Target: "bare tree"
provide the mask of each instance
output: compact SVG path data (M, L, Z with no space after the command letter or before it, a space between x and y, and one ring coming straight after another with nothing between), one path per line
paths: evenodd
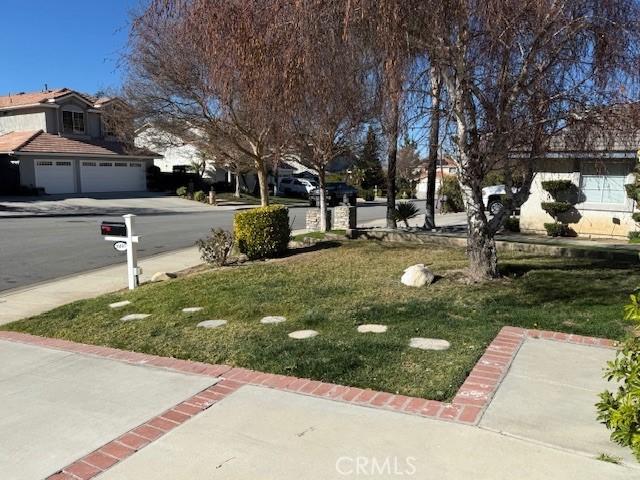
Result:
M321 0L301 0L292 10L289 32L290 43L284 61L295 63L295 81L291 81L283 93L286 98L283 102L291 106L289 136L293 150L299 152L299 160L318 172L320 199L320 229L327 230L326 218L327 204L325 189L325 172L328 165L333 159L352 150L356 133L371 110L371 102L366 95L371 93L367 88L366 76L368 71L363 65L365 58L357 40L342 36L343 9L335 4Z
M638 3L632 0L575 1L543 0L523 2L519 0L451 0L430 4L422 17L425 28L415 38L423 43L429 54L431 64L438 67L456 126L454 140L460 181L468 217L468 250L471 279L478 281L498 277L497 258L494 237L507 215L526 201L534 174L534 162L544 155L552 138L570 123L588 124L599 107L624 100L637 78L638 26ZM489 171L503 170L507 190L505 207L501 213L491 218L487 217L482 200L482 183ZM514 189L513 174L516 169L525 173L522 188Z
M262 205L268 204L269 197L267 177L268 163L274 145L278 145L279 113L288 106L278 103L288 80L286 65L277 64L277 53L287 40L285 25L281 23L281 14L286 8L286 2L203 0L154 0L134 21L130 39L130 50L127 56L128 78L126 89L128 96L144 118L159 127L178 134L194 130L198 132L215 132L215 137L224 137L226 144L234 146L235 154L251 158L258 176Z

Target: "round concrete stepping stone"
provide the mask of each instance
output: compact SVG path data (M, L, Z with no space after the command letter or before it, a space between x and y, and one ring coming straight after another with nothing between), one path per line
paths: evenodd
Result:
M138 320L146 318L150 316L150 314L137 314L133 313L135 314L129 314L124 316L119 320L124 321L129 321Z
M297 330L299 331L295 331L288 334L289 337L295 339L304 339L311 338L316 336L320 333L314 330Z
M201 311L205 308L202 307L185 307L187 308L183 308L182 311L184 313L193 313Z
M276 324L281 323L286 321L286 318L282 316L264 316L260 321L260 323L265 324Z
M424 350L446 350L450 347L450 343L448 341L441 339L436 339L419 337L415 337L410 339L409 347L416 348Z
M127 305L131 304L131 302L127 300L123 301L122 301L109 304L109 307L113 309L115 309L123 307Z
M361 333L384 333L386 332L388 327L386 325L376 324L365 324L357 326L357 331Z
M197 324L197 327L200 327L210 329L217 328L225 325L228 322L225 320L206 320L208 321L203 321Z

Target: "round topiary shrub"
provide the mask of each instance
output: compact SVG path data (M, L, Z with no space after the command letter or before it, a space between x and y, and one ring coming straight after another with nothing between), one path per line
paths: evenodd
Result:
M188 192L187 188L186 186L182 186L178 188L177 187L176 194L181 197L186 197Z
M280 205L265 206L237 213L234 218L234 234L239 251L247 255L249 259L267 258L281 256L287 249L291 232L287 207Z
M573 206L573 205L567 202L560 202L554 201L556 202L542 202L541 205L542 209L550 215L556 219L560 214L568 212Z

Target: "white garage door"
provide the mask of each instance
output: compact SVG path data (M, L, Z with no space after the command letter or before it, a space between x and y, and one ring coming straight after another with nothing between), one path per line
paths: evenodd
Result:
M144 166L144 162L124 161L86 161L84 160L80 162L80 170L81 192L105 192L128 191L139 191L146 190L146 175Z
M44 188L47 194L68 193L75 193L75 184L73 172L73 165L72 161L55 161L35 160L35 178L37 187Z

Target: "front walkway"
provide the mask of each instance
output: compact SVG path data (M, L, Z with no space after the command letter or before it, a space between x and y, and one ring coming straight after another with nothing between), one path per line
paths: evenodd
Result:
M463 479L640 479L640 468L625 450L607 441L607 431L595 421L595 394L605 386L600 381L602 362L614 356L610 341L580 336L505 327L491 344L450 404L223 366L217 366L140 354L11 332L0 332L0 352L12 359L15 342L28 344L46 357L65 351L80 368L66 372L66 367L49 368L41 381L35 374L26 382L46 393L46 381L54 371L61 391L50 397L47 409L54 412L55 419L47 419L45 411L19 435L8 432L12 449L36 456L52 447L49 438L58 438L56 447L65 450L78 425L91 424L93 418L115 419L111 435L102 435L103 446L83 457L80 448L68 450L78 456L50 479L73 480L96 477L101 479L176 480L271 478L278 479L404 478ZM153 390L134 393L146 405L148 397L163 404L148 410L148 419L128 433L131 423L119 423L120 408L78 411L63 389L76 382L72 393L100 390L95 379L107 378L105 404L109 406L123 395L131 399L129 373L106 374L107 370L125 368L139 370L142 377L162 366L190 383L197 373L203 381L181 389L158 377L154 388L172 390L171 395ZM10 386L22 376L12 375L2 382L13 394L13 412L29 419L32 394ZM594 459L600 453L626 458L623 466ZM27 470L17 468L9 478L21 479L40 478ZM81 366L84 361L109 363L101 373L92 366ZM32 446L32 433L45 437L46 445ZM1 426L0 437L13 426ZM111 360L98 360L87 356L107 357ZM114 367L116 360L130 364ZM83 450L95 448L97 439ZM162 414L174 401L180 403ZM77 414L84 420L67 420ZM210 387L219 375L222 380ZM28 357L16 364L29 363Z

